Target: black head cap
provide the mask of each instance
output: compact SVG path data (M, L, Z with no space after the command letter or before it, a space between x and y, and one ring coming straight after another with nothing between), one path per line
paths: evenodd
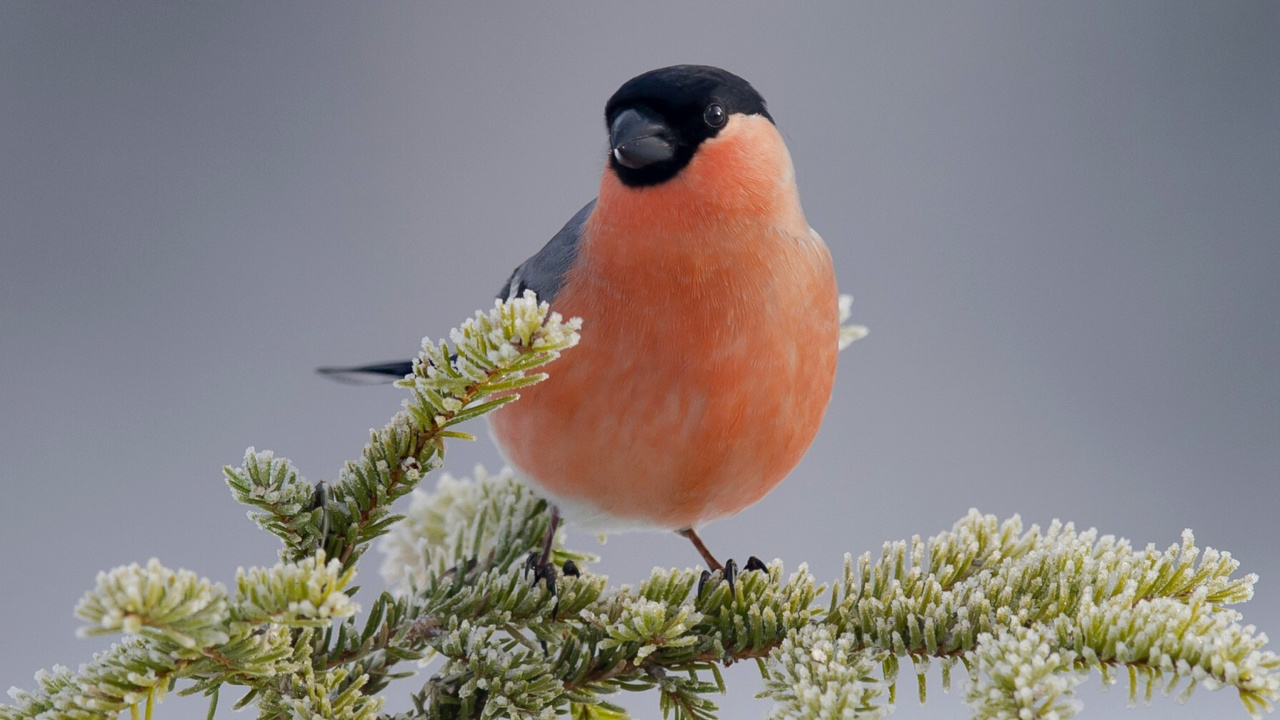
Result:
M647 72L626 82L608 101L605 111L606 126L610 130L612 149L610 164L622 182L629 186L656 185L672 178L687 165L702 142L718 134L732 114L761 115L773 123L763 98L746 80L719 68L696 65L677 65Z

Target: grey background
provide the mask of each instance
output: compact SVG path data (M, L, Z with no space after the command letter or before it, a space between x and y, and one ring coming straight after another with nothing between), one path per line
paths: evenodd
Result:
M236 566L275 562L274 540L248 523L219 476L251 444L291 457L311 479L329 478L399 406L399 390L337 386L311 374L315 365L401 358L484 305L509 272L594 194L604 157L603 101L625 79L676 61L718 64L750 79L765 96L792 149L808 219L830 243L843 287L873 334L844 352L826 423L811 451L787 482L757 506L704 532L720 554L778 556L834 578L844 553L946 528L971 507L1044 524L1056 517L1164 547L1192 526L1200 543L1228 549L1263 578L1246 620L1280 632L1280 361L1280 5L1273 3L882 4L382 5L208 3L183 7L122 3L8 2L0 6L0 544L0 686L29 686L36 668L83 662L107 641L75 639L71 610L98 570L151 557L230 583ZM691 565L697 558L682 539L645 533L615 537L603 548L581 533L573 541L606 556L599 568L619 582L636 582L654 565ZM1126 712L1124 691L1101 694L1096 676L1085 689L1086 717L1245 717L1233 694L1199 692L1186 707L1161 697L1153 707ZM732 669L724 718L764 716L753 667ZM907 679L896 718L965 718L959 699L937 690L921 709ZM453 447L450 468L461 473L496 457L487 440ZM160 708L167 717L197 717L204 705L173 700ZM654 696L632 702L640 717L658 717Z

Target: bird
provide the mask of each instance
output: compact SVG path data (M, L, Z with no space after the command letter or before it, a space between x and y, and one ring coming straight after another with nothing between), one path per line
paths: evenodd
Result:
M762 96L748 81L721 68L699 65L676 65L648 71L625 82L606 102L604 117L610 146L597 193L543 248L515 268L497 296L509 300L530 289L560 315L584 320L579 346L556 361L545 381L521 390L521 398L488 415L491 433L505 461L551 500L552 521L538 566L545 569L560 517L596 533L645 528L677 532L690 540L712 571L736 572L736 563L721 564L701 540L697 528L752 506L789 474L814 440L833 391L839 329L838 290L829 248L804 217L789 151ZM413 371L410 361L323 370L329 374L403 376ZM753 556L747 569L764 568Z

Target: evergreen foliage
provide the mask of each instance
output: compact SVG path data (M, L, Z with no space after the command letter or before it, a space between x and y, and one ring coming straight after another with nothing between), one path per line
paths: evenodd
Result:
M847 557L842 576L822 586L802 564L788 574L779 560L741 574L732 587L718 576L682 569L657 569L637 587L608 588L605 577L588 572L561 574L552 589L528 569L550 523L547 502L506 471L492 475L479 467L471 481L442 476L432 493L416 488L426 473L441 466L446 438L468 437L453 426L516 399L518 390L545 377L537 370L577 343L578 321L564 321L528 293L467 321L446 343L425 342L411 377L399 383L411 392L402 412L373 435L358 461L346 464L334 484L309 484L287 460L250 448L241 467L224 470L229 487L257 524L283 541L277 566L239 571L233 590L153 560L104 572L76 609L85 634L120 633L125 638L74 672L62 667L37 674L35 691L12 690L13 705L0 706L0 720L109 718L151 707L170 690L208 695L212 718L221 694L239 688L236 707L255 705L260 718L383 719L381 693L393 679L411 676L429 661L433 670L400 720L496 718L623 720L627 714L610 700L619 692L652 691L665 718L703 720L717 716L713 697L726 691L720 667L754 659L775 720L881 718L892 712L902 663L912 664L922 700L929 664L940 662L944 688L958 662L969 676L965 698L976 718L1065 719L1081 711L1072 690L1095 669L1106 682L1127 675L1132 698L1151 698L1154 689L1234 688L1254 717L1280 699L1280 660L1231 606L1251 598L1255 575L1235 575L1239 565L1229 554L1196 547L1190 531L1164 551L1054 522L1045 530L972 512L935 538L885 544L878 556ZM351 595L358 560L380 536L384 576L395 588L376 597L361 619ZM563 547L563 533L555 536L553 560L583 568L595 558ZM842 326L841 347L866 334L865 328ZM405 516L391 514L393 502L411 494Z

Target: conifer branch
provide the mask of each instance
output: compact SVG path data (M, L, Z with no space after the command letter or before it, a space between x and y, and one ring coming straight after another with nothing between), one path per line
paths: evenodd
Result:
M212 692L225 683L263 689L276 680L304 670L306 655L298 656L290 628L309 626L354 613L356 608L341 591L352 573L340 574L337 561L326 564L322 554L298 563L241 572L234 597L220 585L186 571L172 571L153 559L144 567L135 564L99 574L97 587L86 595L77 608L77 615L89 623L81 634L125 633L127 638L98 655L76 673L60 667L36 677L40 687L35 693L12 692L16 705L0 707L0 718L64 717L79 720L114 717L130 707L160 699L180 678L193 681L183 692Z
M515 390L546 377L534 371L577 342L579 321L564 321L529 293L470 319L451 335L451 344L425 341L411 377L400 383L413 391L404 408L383 430L374 432L358 463L348 463L332 488L310 486L288 460L249 448L243 467L223 469L235 498L253 509L249 517L282 540L281 561L275 568L239 571L235 597L220 586L186 571L170 571L153 559L145 568L134 564L99 575L98 587L83 599L76 612L89 622L84 634L123 632L127 637L75 673L63 668L38 675L36 692L11 691L15 705L0 706L0 720L41 717L114 718L121 710L157 700L181 678L193 681L182 692L203 692L215 698L224 683L250 688L237 707L256 702L264 717L321 716L364 720L375 715L382 701L370 695L395 676L389 670L396 662L421 656L412 649L420 625L413 604L384 595L377 600L362 632L353 632L356 607L343 590L354 576L356 561L371 540L385 533L397 519L388 509L442 459L445 437L466 437L450 427L516 398Z
M709 696L722 688L715 667L749 659L764 660L765 695L778 701L773 718L882 717L891 711L901 660L915 665L921 698L930 662L942 662L945 687L958 660L971 670L969 701L981 718L1028 708L1033 717L1068 717L1079 709L1071 691L1089 669L1109 678L1119 669L1131 675L1131 693L1165 678L1173 686L1235 687L1252 715L1270 707L1280 694L1280 658L1262 649L1266 641L1226 606L1250 599L1254 575L1234 576L1239 564L1226 553L1198 549L1190 532L1168 550L1134 550L1127 542L1053 523L1046 532L972 512L949 531L930 539L886 544L878 560L849 558L824 607L815 601L824 591L803 566L784 580L781 562L739 577L735 594L716 578L699 588L694 570L658 570L637 589L588 590L593 599L576 613L527 612L527 594L513 593L491 576L458 573L468 562L460 547L486 548L476 516L503 494L515 508L526 489L510 476L479 473L475 483L444 478L434 495L417 492L407 519L382 545L389 558L383 571L416 598L437 594L441 577L475 583L470 600L449 607L451 621L437 623L425 646L448 660L419 696L415 718L540 717L567 713L585 717L618 712L605 698L616 691L656 689L664 712L675 718L704 718L715 711ZM511 694L543 697L546 674L560 681L561 691L537 712L518 709ZM507 682L511 666L537 663L537 694L527 695ZM503 628L511 622L547 647L543 660L530 657L526 645ZM584 581L596 579L590 574L562 580L575 601ZM504 597L481 611L477 596ZM508 619L496 608L526 608Z
M544 379L546 374L529 372L555 359L561 351L577 344L580 320L563 321L544 303L539 304L533 291L526 291L523 297L507 302L498 301L489 313L479 313L451 333L451 343L425 341L410 378L396 383L411 390L411 398L404 403L404 409L382 432L375 432L359 463L347 463L332 490L334 500L330 518L332 531L325 541L326 549L350 568L372 540L384 534L399 517L389 515L392 502L411 491L426 472L436 469L443 461L445 437L470 437L448 429L518 398L512 391Z
M1238 564L1229 554L1197 547L1190 531L1164 552L1055 522L1045 531L973 512L933 539L885 544L878 556L847 557L841 578L821 586L803 564L787 576L780 560L739 576L733 591L719 577L682 569L656 570L637 587L608 588L605 577L588 572L556 578L554 593L525 563L548 530L547 503L506 471L459 481L446 474L431 493L416 489L424 474L441 465L446 438L467 437L452 427L515 399L515 391L545 377L537 369L577 342L578 321L564 321L528 293L467 321L445 344L426 343L405 386L412 396L332 485L311 486L287 460L250 448L241 467L224 470L234 497L251 508L250 518L283 542L279 565L238 571L234 591L185 571L171 571L154 560L105 572L77 608L86 634L121 633L126 637L75 672L60 667L38 674L34 692L10 691L15 704L0 707L0 720L113 718L126 709L152 705L176 687L211 696L210 717L225 684L246 689L235 706L256 705L261 718L321 717L348 720L383 720L381 690L416 671L406 660L439 663L401 720L571 717L577 720L625 720L626 713L608 700L617 692L653 691L665 718L708 720L718 712L712 696L726 691L720 667L755 659L764 679L761 695L776 701L770 719L880 718L892 712L902 663L912 664L923 701L929 664L940 662L945 689L958 662L969 676L965 698L977 718L1068 718L1081 710L1072 690L1092 672L1129 678L1131 698L1182 689L1233 687L1255 718L1280 699L1280 660L1231 606L1251 599L1255 575L1237 576ZM378 595L360 621L350 585L362 553L382 535L383 574L396 590ZM554 539L554 560L585 566L596 558L567 549L561 532ZM841 298L841 348L866 333L846 324L849 301ZM405 516L391 515L391 503L408 493L413 495Z

